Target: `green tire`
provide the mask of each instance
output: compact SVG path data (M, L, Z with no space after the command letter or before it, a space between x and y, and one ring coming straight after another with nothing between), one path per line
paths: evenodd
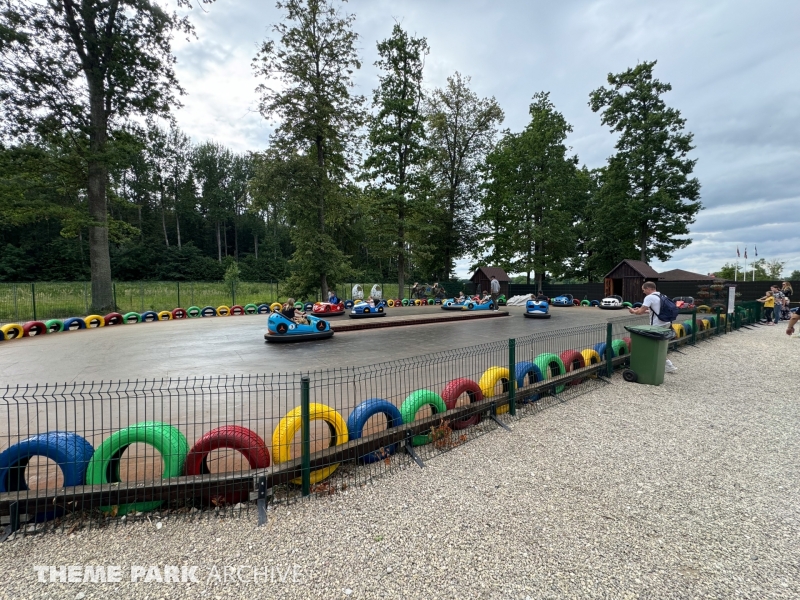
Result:
M298 310L303 310L304 306L303 302L297 301L294 304L294 308Z
M52 319L45 322L45 325L47 329L48 333L63 332L63 321L56 319Z
M402 305L404 306L408 306L409 304L409 300L406 298L405 297L402 301Z
M591 302L587 300L584 300L580 302L581 306L590 306L591 304Z
M87 467L86 480L87 486L120 482L120 459L125 450L132 444L141 443L151 446L161 455L164 467L161 478L177 477L182 475L184 465L189 449L185 436L176 428L162 422L142 422L117 431L103 441L95 451ZM134 511L146 512L159 508L163 501L152 501L119 505L116 514L121 516ZM112 511L112 506L100 507L105 512Z
M558 375L562 375L566 374L566 368L561 359L558 355L551 353L545 353L538 355L534 360L534 364L539 368L545 380L554 377L553 371L558 370ZM566 386L564 385L559 385L555 387L555 394L563 392Z
M612 345L613 355L616 357L623 356L628 354L628 348L626 343L622 339L612 340Z
M433 414L445 413L447 410L446 406L442 398L433 391L422 389L414 392L407 397L402 404L400 410L403 419L403 423L407 424L415 421L417 412L426 405L431 407ZM427 444L431 441L430 434L414 436L412 440L412 446L419 446Z
M136 312L129 312L122 316L124 324L133 323L137 323L141 322L141 315Z
M199 307L195 306L190 306L187 310L187 316L190 318L199 318L201 315L201 310Z
M632 308L633 305L629 302L624 302L623 301L622 306L628 308Z
M248 304L244 306L244 308L245 314L249 314L248 315L257 313L258 309L257 305L253 304Z

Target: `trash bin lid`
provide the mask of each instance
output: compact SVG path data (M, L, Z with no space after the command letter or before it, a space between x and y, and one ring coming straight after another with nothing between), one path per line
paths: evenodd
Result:
M669 340L677 337L674 331L671 327L667 328L662 326L646 325L642 325L640 326L625 326L626 330L633 334L652 339L665 340Z

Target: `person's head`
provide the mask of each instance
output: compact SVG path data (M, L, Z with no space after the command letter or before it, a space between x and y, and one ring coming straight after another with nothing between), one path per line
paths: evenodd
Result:
M650 281L648 281L643 284L642 289L645 294L645 295L649 295L657 291L657 288L655 283Z
M767 291L766 294L767 297L771 297L773 296L773 292L771 291Z
M492 280L496 279L496 278L493 274L491 277Z
M328 296L329 298L333 296L334 296L334 292L331 290L328 291Z
M288 298L286 304L290 306L293 306L295 302L295 299L293 298Z
M486 292L488 291L484 290L481 292L485 295L488 293Z

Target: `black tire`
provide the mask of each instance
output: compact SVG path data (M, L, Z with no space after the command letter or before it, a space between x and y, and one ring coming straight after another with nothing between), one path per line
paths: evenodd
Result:
M366 314L370 313L371 312L369 307L365 307L363 312Z
M379 313L383 313L384 311L383 307L379 307L378 310Z
M284 323L279 323L276 327L276 331L281 334L285 334L288 330L288 325Z
M636 373L629 369L625 369L622 374L624 381L634 383L638 381L638 377Z
M320 320L321 321L317 321L316 325L316 329L319 331L324 331L326 327L326 323L324 321Z
M469 309L473 309L474 307L474 303L469 303L468 306Z

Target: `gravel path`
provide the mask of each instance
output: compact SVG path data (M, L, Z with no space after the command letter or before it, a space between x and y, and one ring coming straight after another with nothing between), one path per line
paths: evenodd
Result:
M800 405L796 368L800 339L784 336L782 328L761 328L751 332L734 333L671 357L680 370L657 389L624 383L617 375L612 384L515 423L512 433L497 430L428 463L426 470L411 466L357 490L271 511L268 527L255 528L253 512L240 519L155 522L81 533L29 536L0 546L0 596L11 598L529 598L800 598L800 471ZM122 583L39 583L33 565L88 565L120 565ZM197 583L129 582L133 565L149 566L180 565L196 566ZM248 567L226 573L225 565ZM253 565L258 565L257 583L253 583Z

